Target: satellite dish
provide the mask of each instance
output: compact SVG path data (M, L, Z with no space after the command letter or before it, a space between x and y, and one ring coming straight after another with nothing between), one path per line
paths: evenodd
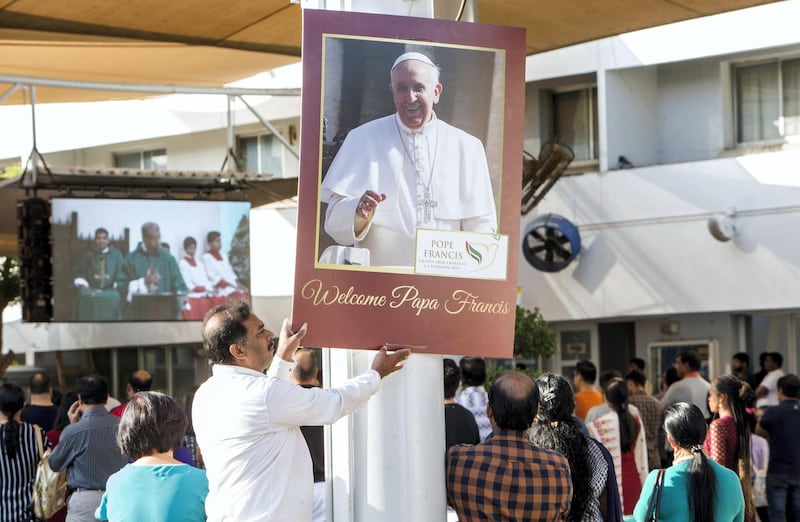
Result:
M580 235L576 226L564 217L556 214L547 214L536 219L528 226L523 237L522 248L525 259L535 268L545 272L557 272L567 267L579 253L581 246Z

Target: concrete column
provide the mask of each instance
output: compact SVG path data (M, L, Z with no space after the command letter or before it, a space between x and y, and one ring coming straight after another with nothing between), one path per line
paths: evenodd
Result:
M382 383L380 390L361 411L341 420L328 430L330 445L326 455L328 470L329 520L360 522L391 522L406 520L440 522L446 518L446 501L444 459L445 450L442 375L442 356L417 354L408 358L404 369L386 378ZM331 366L325 369L332 386L350 376L357 375L370 368L375 353L369 351L329 350L325 359Z

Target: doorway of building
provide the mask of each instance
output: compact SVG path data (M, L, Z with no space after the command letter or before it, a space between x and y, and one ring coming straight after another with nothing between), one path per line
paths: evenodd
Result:
M601 372L616 370L624 375L627 370L628 361L635 356L636 352L635 343L635 322L619 322L617 323L602 323L598 324L599 370Z

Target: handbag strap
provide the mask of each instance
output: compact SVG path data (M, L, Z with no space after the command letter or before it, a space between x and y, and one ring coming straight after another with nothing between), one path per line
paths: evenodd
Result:
M36 424L33 425L35 432L35 436L37 444L40 460L43 458L44 454L42 439L42 432L40 427Z
M665 469L660 467L648 504L646 519L646 521L657 521L660 514L660 510L661 492L663 488L663 480Z
M661 497L662 495L665 469L660 467L657 482L657 496L655 510L655 518L656 522L659 518L660 512Z

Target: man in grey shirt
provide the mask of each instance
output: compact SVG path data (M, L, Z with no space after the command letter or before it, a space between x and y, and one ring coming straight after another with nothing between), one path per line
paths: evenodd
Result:
M77 401L70 407L68 414L71 424L64 429L58 443L49 460L50 467L56 472L68 468L67 479L68 485L75 490L68 500L66 522L97 522L94 514L101 501L108 477L123 467L128 459L123 455L116 442L119 419L109 414L104 407L108 396L108 385L105 379L97 374L79 378L76 384Z
M661 401L664 408L678 402L686 402L698 406L706 419L710 417L707 401L708 392L710 385L699 372L700 368L700 360L696 352L690 350L678 354L675 361L675 367L681 379L670 386Z

